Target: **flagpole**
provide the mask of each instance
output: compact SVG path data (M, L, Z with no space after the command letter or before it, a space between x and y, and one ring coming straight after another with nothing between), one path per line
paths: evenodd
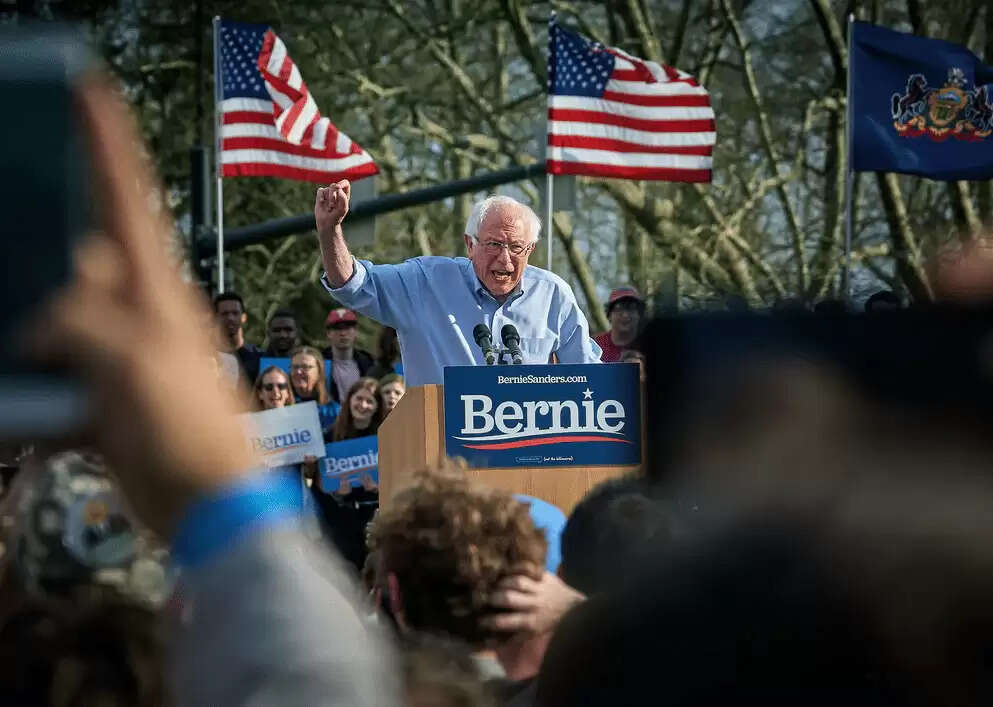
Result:
M853 147L853 122L854 112L852 103L854 67L854 58L852 37L853 33L854 14L849 13L848 17L847 32L847 60L846 93L846 124L845 203L845 245L843 279L843 297L847 306L851 308L851 252L854 222L854 208L853 204L854 178L852 153Z
M553 241L554 230L553 217L553 175L548 165L550 158L550 146L548 142L546 129L546 215L547 253L546 266L547 270L552 271ZM549 14L548 35L548 55L547 62L549 89L546 95L550 98L550 88L552 79L551 72L553 61L553 30L556 20L556 13L554 9ZM550 128L550 121L546 110L546 126ZM546 104L549 102L546 96Z
M225 290L224 275L223 197L222 138L222 115L220 109L222 91L221 64L219 46L219 25L221 20L219 16L215 16L213 20L214 83L215 124L215 164L217 213L216 218L217 250L217 291L222 294Z
M553 176L550 171L546 173L546 196L547 240L547 257L546 266L549 271L552 271L552 244L554 231L553 218Z

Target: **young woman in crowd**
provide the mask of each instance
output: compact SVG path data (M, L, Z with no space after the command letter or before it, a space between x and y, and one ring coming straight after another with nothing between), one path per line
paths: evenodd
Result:
M254 392L258 410L266 410L283 407L294 404L295 400L290 377L279 366L270 366L262 372L256 380L254 387Z
M298 402L316 401L325 441L331 441L332 430L342 406L331 399L327 386L323 356L316 348L305 346L295 347L290 353L292 392Z
M378 487L370 475L363 474L360 488L353 488L349 480L343 479L337 489L325 488L324 493L312 486L312 495L321 513L326 532L344 557L359 571L363 566L366 554L365 541L365 530L378 508ZM376 434L383 417L383 404L379 394L378 382L371 378L361 378L348 391L332 433L332 441L338 442Z
M366 372L367 376L378 379L390 374L403 374L403 369L399 345L396 330L390 327L383 327L378 338L376 360L374 365Z
M335 423L332 435L332 441L342 441L376 434L384 416L384 406L379 390L378 380L366 377L361 379L351 386L343 403L341 411Z
M380 379L379 384L379 393L383 403L384 417L388 415L396 405L405 392L405 382L403 376L396 374L388 374Z

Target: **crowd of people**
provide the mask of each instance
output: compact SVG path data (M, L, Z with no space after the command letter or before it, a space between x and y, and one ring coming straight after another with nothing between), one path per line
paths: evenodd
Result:
M557 706L662 704L686 707L752 699L767 706L865 704L894 707L987 705L993 695L990 664L993 574L989 420L964 418L948 405L913 410L866 400L835 371L806 361L748 371L696 411L677 454L594 488L567 516L545 502L485 486L451 460L418 470L380 513L336 500L374 488L317 492L327 532L312 533L299 500L307 470L265 469L246 446L238 413L315 401L330 443L373 434L404 392L395 330L384 329L377 357L356 351L354 310L332 309L326 348L303 346L291 311L272 315L264 348L244 341L245 304L231 292L213 301L223 347L200 326L211 307L167 265L167 226L145 208L153 180L137 157L137 135L112 88L92 80L78 97L93 156L103 223L76 251L74 276L38 316L39 326L25 336L31 357L60 363L87 383L93 400L88 428L70 442L38 441L27 455L2 450L17 471L0 503L0 704L94 707L181 705ZM341 258L339 233L323 233L326 260L339 258L328 285L403 326L406 318L378 288L397 276L431 290L417 272L447 268L464 283L472 272L512 296L527 244L485 234L498 225L514 238L526 234L505 201L488 218L481 207L466 237L478 260L409 266L405 272ZM633 288L618 288L606 304L611 327L594 342L569 341L562 355L583 359L601 350L604 361L637 360L645 302ZM993 262L986 256L945 272L937 292L993 292ZM586 332L565 287L554 277L525 281L527 293L555 295L559 333ZM555 353L554 342L531 341L535 361ZM502 302L467 285L468 298ZM885 296L874 299L872 310L900 304ZM426 339L416 355L430 374ZM261 365L266 358L288 359L288 368Z

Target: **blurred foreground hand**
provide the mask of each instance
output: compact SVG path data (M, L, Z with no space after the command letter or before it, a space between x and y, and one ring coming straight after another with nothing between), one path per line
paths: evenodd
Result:
M213 372L203 363L213 354L206 331L198 324L203 321L203 307L193 289L182 282L165 249L170 230L162 215L150 208L157 185L139 156L144 150L125 106L104 78L90 78L81 89L78 103L89 145L100 206L102 232L89 237L77 251L75 279L51 301L31 339L35 356L69 366L88 384L93 402L88 433L111 465L136 512L156 533L169 537L187 505L200 496L228 483L254 466L235 415L239 408L230 393L219 390Z

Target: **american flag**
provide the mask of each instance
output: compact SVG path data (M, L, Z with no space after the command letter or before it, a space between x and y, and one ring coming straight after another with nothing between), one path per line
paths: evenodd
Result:
M221 160L223 176L272 176L325 183L344 178L356 179L376 174L378 169L369 154L336 128L328 118L321 116L314 100L280 38L266 25L221 21L219 25L217 71L221 86L219 110L221 117Z
M716 140L714 114L707 91L686 73L654 62L639 59L620 50L595 43L552 22L550 26L547 169L550 174L571 174L620 178L691 182L710 182L713 146Z

